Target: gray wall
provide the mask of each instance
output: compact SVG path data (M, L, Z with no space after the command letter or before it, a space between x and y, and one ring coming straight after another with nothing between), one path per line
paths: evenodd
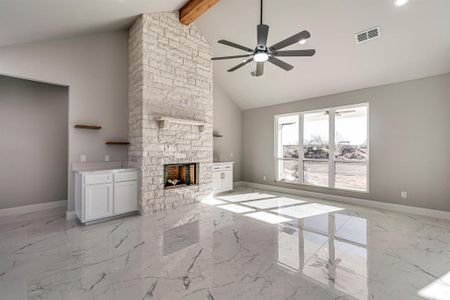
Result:
M420 207L450 211L450 74L343 93L267 107L243 111L243 180L252 182L291 187L309 191L327 193ZM310 110L358 103L369 102L370 178L369 183L370 193L347 192L320 188L311 188L304 186L285 185L274 182L274 115L278 114ZM401 191L408 191L408 198L403 200L400 196ZM263 181L263 175L267 176L267 180Z
M220 138L214 137L213 143L214 147L214 158L218 158L221 161L234 161L234 181L238 181L241 180L241 161L242 139L242 111L237 105L224 91L217 83L214 83L214 131L219 133L224 136Z
M0 76L0 209L67 199L68 141L68 88L59 86Z
M110 154L112 161L124 161L128 159L126 146L106 146L104 141L111 139L126 140L128 136L128 106L127 102L128 78L128 31L116 31L68 39L63 39L4 47L0 47L0 74L69 86L69 133L68 210L74 210L74 199L73 176L69 166L74 162L79 162L81 154L86 154L88 162L103 161L105 154ZM103 127L101 131L89 131L72 128L77 123L99 124Z

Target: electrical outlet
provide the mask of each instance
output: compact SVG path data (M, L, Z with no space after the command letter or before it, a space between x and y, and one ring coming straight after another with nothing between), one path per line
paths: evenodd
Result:
M104 158L105 162L109 162L110 160L110 155L106 154Z
M85 162L87 161L87 155L83 154L80 156L80 162L84 163Z
M234 153L232 151L230 154L230 157L234 157Z
M401 194L401 198L402 198L406 199L407 197L407 192L406 191L402 191Z
M263 176L263 181L266 181L266 176Z

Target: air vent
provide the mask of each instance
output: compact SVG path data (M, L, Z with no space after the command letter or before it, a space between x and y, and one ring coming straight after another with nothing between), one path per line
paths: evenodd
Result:
M365 42L372 39L377 38L380 36L380 32L379 27L376 27L356 34L356 40L357 44L364 42Z

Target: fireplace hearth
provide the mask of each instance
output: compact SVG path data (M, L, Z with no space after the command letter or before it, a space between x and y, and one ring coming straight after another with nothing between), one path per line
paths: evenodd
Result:
M197 163L183 163L179 164L168 164L164 165L164 189L178 188L187 186L196 185L198 180L197 168Z

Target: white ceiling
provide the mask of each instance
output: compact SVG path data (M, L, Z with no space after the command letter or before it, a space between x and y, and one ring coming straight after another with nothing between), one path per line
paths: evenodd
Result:
M270 105L368 87L418 78L450 72L450 0L410 0L405 6L395 7L392 0L265 0L264 22L270 26L268 43L273 44L289 36L305 29L310 31L312 37L305 46L295 45L288 49L316 48L317 52L313 58L282 58L294 66L294 70L287 72L271 64L266 63L264 76L257 78L252 78L249 73L252 67L244 67L230 74L226 70L239 63L242 59L214 62L214 78L243 109ZM243 53L241 51L216 43L221 38L254 48L256 44L256 26L258 22L259 0L222 0L197 22L201 30L213 45L214 55L219 56ZM354 34L375 26L380 26L381 37L356 46Z
M270 25L269 45L305 29L311 32L312 37L305 46L295 45L288 49L316 48L317 52L313 58L283 58L296 67L292 71L287 72L267 63L264 76L255 79L250 76L251 67L245 67L231 73L225 71L240 62L240 60L214 62L215 81L244 109L270 105L362 88L450 72L450 0L411 0L403 7L395 7L392 0L265 0L264 23ZM127 28L138 14L145 12L178 10L187 0L0 0L0 46L76 35L108 30ZM256 26L259 20L259 0L222 0L197 21L197 25L213 45L214 54L219 56L242 53L238 50L215 43L220 39L227 39L254 48L256 41ZM380 25L382 37L360 45L355 44L354 33Z
M145 12L170 11L177 10L188 0L0 0L0 46L50 39L102 31L128 28L137 16Z

